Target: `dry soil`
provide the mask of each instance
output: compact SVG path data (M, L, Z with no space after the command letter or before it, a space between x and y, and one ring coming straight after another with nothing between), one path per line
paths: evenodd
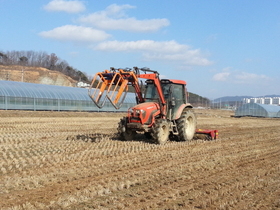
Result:
M22 209L172 209L249 209L253 210L280 209L280 128L280 119L258 118L232 118L232 111L212 110L195 110L198 121L198 128L213 129L219 129L219 139L211 141L197 140L186 142L169 142L165 145L157 145L149 143L140 133L134 141L120 141L115 134L118 121L125 113L41 112L15 111L0 111L0 208L13 210Z

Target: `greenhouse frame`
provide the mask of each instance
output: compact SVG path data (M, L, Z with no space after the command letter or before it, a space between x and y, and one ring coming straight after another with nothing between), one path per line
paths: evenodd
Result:
M246 116L259 117L276 118L280 118L280 106L273 105L269 105L256 103L247 103L249 104L245 104L237 108L235 112L235 117L242 117Z
M121 108L116 110L111 104L110 102L106 101L104 107L101 109L96 106L93 102L88 95L88 89L71 87L48 85L29 83L9 81L0 81L0 109L5 110L32 110L37 111L41 110L48 111L95 111L107 111L112 112L119 111L123 112L128 110L128 109L136 104L135 95L134 93L128 93Z

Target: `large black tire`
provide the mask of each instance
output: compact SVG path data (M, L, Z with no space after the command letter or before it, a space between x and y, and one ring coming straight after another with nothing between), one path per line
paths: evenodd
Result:
M164 144L168 141L169 137L169 124L166 120L162 119L158 119L157 121L156 119L155 125L152 132L152 136L155 142L155 143L160 144Z
M127 120L125 117L121 119L118 125L118 134L122 141L123 140L128 141L133 140L136 134L136 131L129 130L126 128L126 124Z
M152 134L149 132L145 132L144 135L146 138L150 140L151 139L153 139Z
M177 121L178 135L178 139L181 141L188 141L192 140L195 134L196 130L196 126L197 122L196 117L192 110L190 109L184 109L180 117Z

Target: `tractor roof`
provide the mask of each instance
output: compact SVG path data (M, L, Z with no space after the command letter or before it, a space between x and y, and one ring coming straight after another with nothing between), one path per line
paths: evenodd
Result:
M173 83L178 84L186 85L186 81L182 80L177 80L171 79L169 80Z

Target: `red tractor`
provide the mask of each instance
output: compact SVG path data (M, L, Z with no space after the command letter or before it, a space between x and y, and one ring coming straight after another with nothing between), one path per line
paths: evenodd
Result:
M193 139L196 132L196 117L192 110L192 105L188 101L188 95L186 91L186 82L181 80L161 79L160 80L158 71L154 71L147 68L139 68L135 67L132 69L118 69L112 68L96 74L93 79L88 92L90 97L95 104L101 109L104 105L106 100L109 100L116 109L120 108L125 98L130 86L134 88L136 95L136 99L137 105L133 107L129 108L127 116L121 119L118 126L118 132L122 139L127 140L132 140L138 132L142 132L148 138L159 144L165 144L170 139L175 139L181 141L187 141ZM140 84L139 79L146 79L145 83L146 83L144 90Z

